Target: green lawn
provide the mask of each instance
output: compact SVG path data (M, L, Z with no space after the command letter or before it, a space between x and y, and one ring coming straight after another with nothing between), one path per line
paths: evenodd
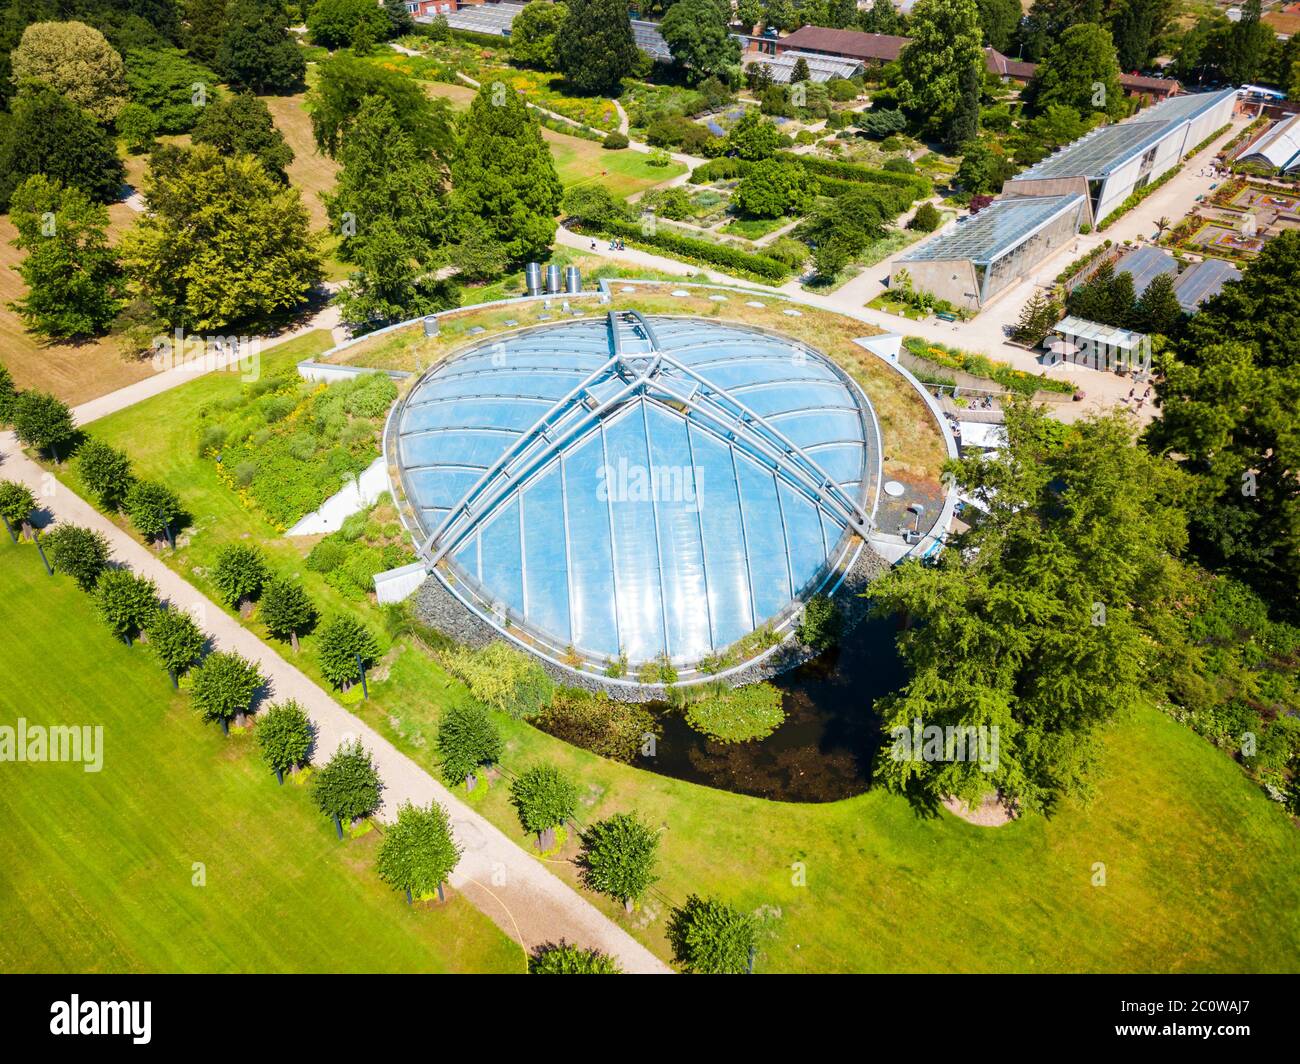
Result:
M669 180L685 172L684 165L670 160L666 166L651 166L648 154L629 149L608 150L602 147L599 143L559 133L543 128L542 134L550 146L559 178L566 188L587 183L598 183L606 186L615 197L624 198Z
M581 784L586 821L619 810L637 810L654 825L664 824L659 885L645 908L630 918L600 898L592 901L662 955L668 954L662 929L668 908L692 891L712 892L749 909L778 915L758 963L763 971L1201 971L1300 970L1300 834L1227 757L1180 725L1145 707L1110 730L1094 803L1067 806L1051 822L1034 816L1000 829L980 829L948 816L920 819L903 800L881 792L817 806L774 803L703 788L600 759L516 721L501 721L509 745L502 765L513 772L544 761L564 768ZM276 538L257 515L243 509L194 452L194 410L239 386L232 377L213 374L95 424L91 431L132 454L139 472L169 481L198 517L188 543L171 560L201 586L216 545L245 537L264 544L277 567L297 572L306 547ZM422 651L405 639L390 649L360 713L413 757L432 769L431 734L439 713L466 694ZM501 785L476 791L471 801L522 845L527 844ZM301 572L305 586L322 604L357 610L378 631L379 616L365 604L343 602L313 573ZM266 369L301 357L327 341L311 336L270 353ZM550 867L574 881L571 845ZM315 674L311 639L296 662ZM1107 886L1091 885L1097 863L1105 864ZM805 870L806 886L792 885L796 863ZM62 472L75 486L75 469Z
M223 739L219 728L203 725L140 644L130 649L109 636L86 597L65 576L47 577L31 546L13 547L6 536L0 548L0 671L13 682L0 695L0 723L86 724L103 726L103 766L94 774L75 764L4 764L0 792L0 928L0 970L8 972L521 971L522 952L467 901L454 895L442 908L412 908L374 876L373 865L378 832L339 844L329 822L314 810L305 787L278 784L257 760L251 734ZM204 867L206 885L194 885L196 863Z

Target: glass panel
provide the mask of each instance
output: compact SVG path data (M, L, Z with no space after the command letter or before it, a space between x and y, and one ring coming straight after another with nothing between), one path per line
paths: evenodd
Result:
M557 464L523 494L522 516L524 533L524 564L526 618L529 623L567 645L571 638L570 632L565 527L559 468Z
M518 499L512 499L482 530L481 559L482 585L491 597L502 602L521 616L524 612Z
M571 605L573 641L577 647L616 657L619 651L610 536L609 507L600 490L604 459L601 436L597 434L564 457L564 479L572 572L572 600Z
M782 483L779 487L788 540L793 581L796 591L802 594L813 577L823 568L826 558L819 516L817 507L797 491Z
M707 592L697 500L697 473L693 463L685 424L680 418L648 404L646 410L650 433L652 469L660 545L660 562L667 629L668 652L676 661L692 661L711 650L711 636L707 604Z
M689 431L695 462L699 466L698 485L710 612L714 647L721 648L731 644L754 628L741 515L730 450L693 425Z
M607 472L605 493L611 500L619 627L625 650L632 661L648 660L663 652L665 645L653 502L650 496L649 463L641 405L638 401L614 419L605 428Z
M754 611L758 623L765 621L780 611L791 600L785 541L773 474L758 467L742 455L737 455L741 505L744 516Z

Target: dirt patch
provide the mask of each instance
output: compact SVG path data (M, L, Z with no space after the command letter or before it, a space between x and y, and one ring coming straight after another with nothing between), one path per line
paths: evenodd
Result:
M952 797L944 799L943 804L948 811L969 823L983 827L1001 827L1017 818L1018 812L1013 806L1006 803L998 796L986 796L979 806L972 810L965 801Z

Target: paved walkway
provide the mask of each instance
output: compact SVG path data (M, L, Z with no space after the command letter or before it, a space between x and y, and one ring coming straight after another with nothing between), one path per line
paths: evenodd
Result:
M667 973L670 968L474 810L468 807L392 744L344 708L332 696L164 564L161 559L109 521L61 483L52 483L42 468L23 454L11 432L0 434L3 477L27 484L54 519L96 529L107 537L115 559L156 582L161 598L193 614L220 650L235 651L256 662L269 681L271 699L296 699L307 711L317 730L315 761L322 764L342 742L358 738L373 755L384 785L380 821L392 820L398 806L407 800L422 805L437 800L449 813L454 835L465 851L450 883L524 949L558 938L608 953L629 973Z

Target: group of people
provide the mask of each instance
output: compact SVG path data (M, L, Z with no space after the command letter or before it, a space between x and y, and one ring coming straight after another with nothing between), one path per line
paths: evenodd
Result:
M624 241L620 238L615 239L611 239L607 250L620 251L625 250ZM590 243L590 251L597 251L597 242L593 239Z
M1152 387L1149 383L1141 396L1136 395L1137 389L1136 385L1131 388L1125 401L1127 403L1132 402L1136 399L1136 410L1141 410L1151 394Z

